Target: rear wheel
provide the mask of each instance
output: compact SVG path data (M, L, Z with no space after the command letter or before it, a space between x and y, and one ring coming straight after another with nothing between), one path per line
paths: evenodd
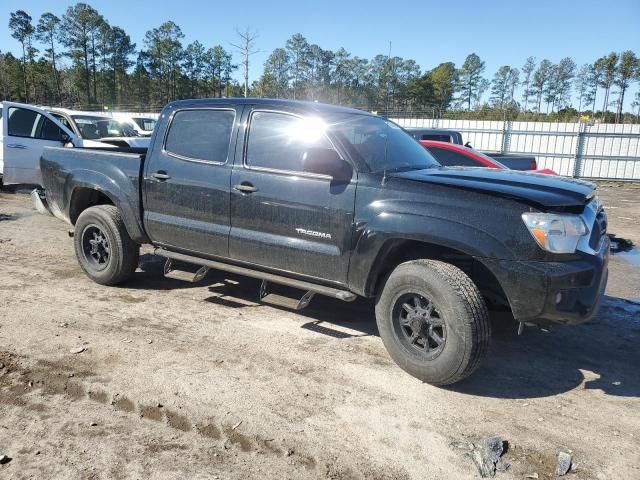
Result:
M400 264L388 277L376 302L376 318L382 340L390 355L399 366L412 375L428 383L436 385L445 385L458 382L473 372L487 352L490 340L490 326L486 306L477 287L467 275L455 266L435 260L417 260Z
M113 285L123 282L128 279L137 267L139 256L139 247L130 237L125 227L120 213L114 205L100 205L89 208L81 213L75 225L74 240L75 252L81 267L88 276L97 283L105 285Z

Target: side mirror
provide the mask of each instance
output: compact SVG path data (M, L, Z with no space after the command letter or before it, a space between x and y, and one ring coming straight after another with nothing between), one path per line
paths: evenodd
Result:
M66 133L62 132L60 136L60 141L65 145L68 143L72 143L72 138Z
M340 157L338 153L333 149L321 148L311 148L303 153L302 163L303 171L309 173L331 176L333 181L339 183L348 183L351 179L353 174L353 170L350 164Z

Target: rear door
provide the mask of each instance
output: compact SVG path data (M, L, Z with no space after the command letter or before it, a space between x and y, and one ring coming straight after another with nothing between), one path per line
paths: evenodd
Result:
M316 137L316 132L305 128L301 117L292 113L255 109L243 124L248 126L243 150L238 147L231 183L231 231L229 239L229 256L239 261L310 277L346 283L349 262L356 184L356 176L347 184L334 184L330 177L302 172L302 157L308 147L335 148L324 133Z
M3 146L3 184L23 184L38 185L42 184L39 162L45 146L63 146L63 135L73 138L73 134L49 114L41 109L28 105L9 102L3 102L2 122Z
M187 108L175 111L169 120L165 136L157 140L162 145L149 153L144 172L145 206L144 216L146 229L153 242L170 248L208 256L228 256L228 238L230 226L229 195L231 170L237 132L236 123L241 119L242 107L227 106L219 108Z

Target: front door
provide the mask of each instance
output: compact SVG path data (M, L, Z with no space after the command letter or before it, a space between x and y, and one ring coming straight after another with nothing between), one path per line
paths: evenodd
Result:
M229 241L229 257L243 262L306 276L346 283L347 279L356 185L355 178L348 184L335 185L329 177L303 173L301 166L303 154L308 147L334 148L328 138L316 129L307 133L304 121L300 117L283 112L253 110L249 119L248 133L245 137L244 155L237 154L231 180L231 231Z
M144 174L145 202L145 225L150 239L157 244L202 255L227 257L228 253L228 238L230 226L229 201L229 189L232 164L236 135L236 124L242 112L241 108L199 108L178 110L169 118L168 132L163 140L160 136L154 144L153 151L149 152Z
M64 143L63 137L74 138L73 134L45 111L29 105L9 102L3 102L2 114L3 156L3 184L18 184L41 185L40 158L45 146L54 146L61 147Z

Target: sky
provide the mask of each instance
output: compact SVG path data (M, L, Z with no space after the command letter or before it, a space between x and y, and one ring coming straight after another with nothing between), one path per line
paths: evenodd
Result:
M424 71L451 60L459 67L469 53L476 52L486 63L485 77L491 78L500 65L509 65L520 68L527 57L547 58L555 62L568 55L580 66L612 51L634 50L640 56L640 0L552 0L530 0L524 3L513 0L459 0L454 2L438 1L323 0L315 2L280 0L207 1L200 0L86 0L112 24L123 28L141 49L146 31L170 19L178 24L185 35L184 43L198 40L208 47L219 44L229 50L238 39L235 30L250 27L258 32L257 47L260 51L251 57L250 81L257 78L267 57L275 48L282 47L293 33L302 33L308 41L333 50L343 47L353 55L370 58L378 54L388 54L390 41L392 55L415 59ZM77 2L67 0L0 0L0 50L19 53L19 44L10 35L8 24L10 12L22 8L37 21L41 13L49 10L60 17L68 6ZM638 87L635 83L626 96L625 109L629 109ZM236 53L233 57L238 64L241 57ZM235 76L240 80L239 69Z

